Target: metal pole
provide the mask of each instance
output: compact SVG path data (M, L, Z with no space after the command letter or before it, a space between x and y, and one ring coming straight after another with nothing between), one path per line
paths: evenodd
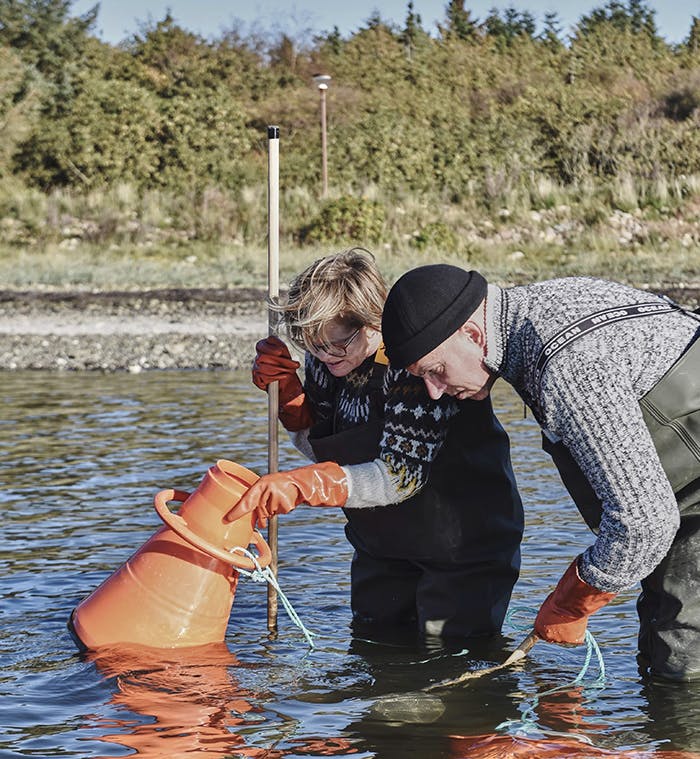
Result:
M321 141L322 163L322 197L326 199L328 190L327 149L326 103L326 95L327 85L324 84L319 86L320 96L321 128Z
M277 302L279 297L279 126L267 126L268 144L268 298L270 304ZM278 382L272 382L268 388L268 473L278 472L279 449L278 438L278 417L279 389ZM268 541L272 556L270 568L276 578L278 570L278 518L274 516L268 520ZM277 632L277 620L278 602L277 591L268 582L267 607L267 623L269 632ZM277 329L277 315L272 309L268 309L268 333L275 336Z

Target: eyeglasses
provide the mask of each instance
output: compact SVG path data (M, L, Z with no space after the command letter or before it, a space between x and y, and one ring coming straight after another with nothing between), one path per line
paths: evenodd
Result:
M309 343L310 350L315 354L324 353L331 356L338 357L343 357L347 355L348 348L361 331L362 327L360 327L344 340L332 342L328 344L320 344L312 342Z

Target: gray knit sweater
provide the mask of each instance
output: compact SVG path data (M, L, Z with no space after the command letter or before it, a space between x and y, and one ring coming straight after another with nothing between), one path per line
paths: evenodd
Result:
M487 330L487 366L508 381L532 409L549 438L563 440L603 504L603 515L597 539L583 554L579 567L582 579L602 591L618 592L630 587L651 573L667 552L680 523L676 500L643 420L638 400L658 381L686 347L700 325L695 319L679 312L658 314L606 325L574 341L551 360L537 383L533 367L545 342L569 324L601 309L638 303L662 302L657 296L616 283L588 278L567 278L505 289L489 286Z

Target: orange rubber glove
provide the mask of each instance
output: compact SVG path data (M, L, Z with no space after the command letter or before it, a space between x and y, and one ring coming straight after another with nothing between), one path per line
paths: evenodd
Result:
M275 381L279 382L279 408L278 412L280 421L288 431L297 431L311 427L314 422L313 415L297 373L300 363L292 359L286 345L278 338L271 336L256 343L256 356L252 369L253 383L259 388L267 392L269 384Z
M581 579L578 573L578 556L571 564L559 581L554 591L550 594L542 605L536 618L534 628L539 637L548 642L564 644L583 644L589 616L615 598L615 593L601 591L591 586Z
M258 527L266 527L268 518L279 513L287 513L303 503L313 506L344 506L348 497L347 475L336 462L322 462L284 472L273 473L260 477L225 516L223 521L234 521L254 510Z

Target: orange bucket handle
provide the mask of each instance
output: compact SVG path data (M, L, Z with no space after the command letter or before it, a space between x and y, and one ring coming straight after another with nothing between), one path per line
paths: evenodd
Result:
M189 528L185 520L178 514L171 512L167 504L171 501L185 502L190 494L184 491L169 489L163 489L154 496L154 506L161 520L179 536L196 548L213 557L236 568L251 571L257 570L258 566L249 558L215 546L199 536ZM260 568L268 567L272 560L271 549L258 531L254 529L251 540L259 554L257 561Z

